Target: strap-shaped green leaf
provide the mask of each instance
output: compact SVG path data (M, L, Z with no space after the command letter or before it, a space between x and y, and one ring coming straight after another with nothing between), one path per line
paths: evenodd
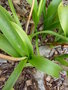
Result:
M8 54L12 56L16 57L20 56L16 51L11 45L8 41L4 36L5 35L0 34L0 49L1 49L7 53Z
M39 70L44 72L55 77L59 77L59 74L62 69L61 68L61 67L49 60L43 57L39 56L33 56L31 60L29 60L30 63Z
M46 26L52 24L52 21L53 23L55 19L55 21L58 20L59 22L58 18L58 14L57 9L58 11L58 6L62 0L52 0L49 6L48 7L47 11L46 20L44 21ZM45 28L46 28L46 27L45 26Z
M68 58L68 54L65 54L57 56L53 59L61 63L62 65L67 66L68 66L68 61L65 60L65 58Z
M64 6L62 2L61 2L58 8L58 12L60 23L65 35L68 36L68 5L66 6Z
M27 60L22 60L17 66L12 73L5 85L3 89L1 90L11 90L12 89L14 85L21 73L23 69L26 64Z
M49 24L43 27L46 29L52 29L50 30L58 28L60 23L59 22L57 19L56 21L52 23L49 25ZM44 23L44 25L45 25L45 24Z
M38 32L31 35L30 38L31 39L37 35L40 34L45 34L43 33L47 34L50 34L56 36L60 38L66 42L68 43L68 38L55 32L48 30L45 31L45 30Z
M43 11L45 6L46 0L40 0L40 1L37 14L39 18L42 13L42 11Z
M12 17L7 11L7 10L0 5L0 11L1 11L7 16L10 21L14 21Z
M8 0L9 5L13 15L15 20L17 24L21 27L21 25L17 15L13 5L12 0Z
M19 36L21 38L25 45L27 49L27 51L29 54L30 57L33 53L33 48L30 40L27 35L24 31L24 30L21 29L18 25L13 22L10 23L15 27L15 29Z
M10 22L8 17L0 10L0 29L4 35L11 44L15 49L21 56L27 55L28 57L28 53L25 45L17 33L14 27L12 26L11 22Z
M57 12L58 8L58 6L62 0L52 0L49 6L48 5L47 13L47 17L51 17L52 16Z

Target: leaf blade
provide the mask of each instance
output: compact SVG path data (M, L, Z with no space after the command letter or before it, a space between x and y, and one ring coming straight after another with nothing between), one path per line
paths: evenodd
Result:
M65 60L65 58L68 58L68 54L65 54L57 56L53 59L61 63L62 65L67 66L68 66L68 61Z
M11 90L13 87L18 78L22 71L22 70L26 64L27 60L22 61L24 60L22 60L17 66L14 70L13 72L6 83L3 89L1 90Z
M65 36L68 36L68 6L65 6L61 3L63 2L61 2L58 8L58 14L61 26L64 32Z
M48 30L45 30L38 32L31 35L30 38L31 39L37 35L42 34L46 33L44 34L50 34L56 36L60 38L66 42L68 42L68 38L55 32Z
M7 16L1 11L0 12L0 28L2 32L9 42L10 44L11 42L11 44L15 49L21 56L28 55L27 49L26 49L24 44L19 36L15 30L15 29L10 22ZM24 50L23 51L23 49L24 49Z
M0 4L0 11L1 11L7 16L10 21L14 21L11 15L8 13L6 9L4 9Z
M61 0L52 0L49 6L48 7L47 11L46 18L44 21L44 26L45 24L44 29L46 29L46 26L49 25L54 21L58 20L59 22L58 15L58 11L57 13L58 7L59 3L60 5Z
M20 56L16 51L11 45L8 41L4 36L5 35L0 34L0 49L1 49L10 55L16 57Z
M59 72L62 70L61 67L49 60L40 56L33 56L33 57L30 61L29 59L30 64L31 64L39 70L44 72L48 74L53 76L54 77L59 77Z
M40 0L39 6L38 9L38 14L37 12L38 16L39 18L40 16L41 15L43 10L45 6L46 0ZM42 8L41 9L41 7L42 7Z
M15 29L16 31L22 40L24 42L27 49L27 52L29 53L29 57L31 55L33 55L33 48L30 40L27 35L24 31L24 30L21 29L18 25L13 22L10 23L15 27ZM19 29L19 30L18 31L18 29Z
M62 0L52 0L49 6L48 5L47 13L47 17L54 15L55 11L56 12L58 8L58 6Z
M9 5L13 15L15 20L17 24L21 27L21 25L17 15L13 5L12 0L8 0Z

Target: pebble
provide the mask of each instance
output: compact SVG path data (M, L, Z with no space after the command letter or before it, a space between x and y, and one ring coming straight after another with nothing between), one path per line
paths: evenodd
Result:
M46 79L47 82L50 82L51 78L51 76L48 76Z
M34 78L37 80L38 84L39 90L45 90L44 81L44 76L45 74L44 73L37 70L36 71L34 74Z
M49 54L51 50L48 46L40 46L39 49L40 55L45 57L49 57Z
M31 80L27 80L26 83L27 86L33 85L32 84Z

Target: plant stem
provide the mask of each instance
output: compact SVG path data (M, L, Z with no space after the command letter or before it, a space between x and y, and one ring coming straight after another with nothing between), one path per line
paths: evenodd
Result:
M36 47L37 55L40 55L39 51L38 42L38 34L36 37ZM34 30L37 32L37 29ZM35 28L36 28L36 27L35 26Z
M32 14L34 6L35 0L33 0L31 9L28 19L26 26L26 33L28 33L28 28L29 24Z
M3 59L10 61L20 61L26 59L28 57L23 57L17 58L9 56L2 54L0 54L0 58Z
M38 42L38 36L36 36L36 47L37 55L40 55L39 51Z

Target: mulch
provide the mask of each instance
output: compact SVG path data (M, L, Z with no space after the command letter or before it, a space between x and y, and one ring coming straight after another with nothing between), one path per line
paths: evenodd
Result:
M14 89L17 90L39 90L38 83L33 74L35 73L33 72L37 70L36 69L32 67L27 67L25 68L24 68L22 72L15 85L14 84ZM68 90L68 83L67 85L68 78L64 76L64 74L63 72L59 79L55 79L50 76L46 75L45 75L44 79L44 83L46 90ZM25 1L27 0L20 0L20 2L21 3L16 3L18 2L14 3L14 4L17 14L20 20L22 26L25 31L25 29L28 18L31 6L30 8L30 5ZM15 62L7 62L5 63L0 63L0 90L2 90L3 87L5 83L11 74L18 63L19 62L13 63ZM1 5L8 10L11 15L12 15L11 11L8 5L8 1L6 0L0 0L0 5ZM32 30L33 22L31 19L30 24L28 30L29 28L28 32L29 31L28 33L29 35L31 28ZM54 37L53 37L49 35L49 36L46 37L49 38L51 37L51 40L47 39L50 41L54 41L53 40ZM46 4L47 8L51 0L47 0L48 3ZM4 53L5 54L1 49L0 52L0 53ZM19 2L18 0L17 1Z

